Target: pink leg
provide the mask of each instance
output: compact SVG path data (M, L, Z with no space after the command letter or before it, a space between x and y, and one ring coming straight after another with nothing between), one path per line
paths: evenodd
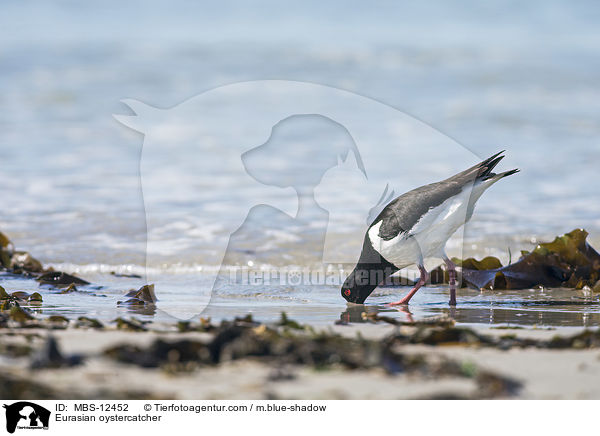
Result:
M456 266L449 258L445 257L444 258L448 271L449 277L449 284L450 296L449 305L456 306L456 289L457 279Z
M397 302L388 303L387 306L408 305L410 300L416 293L426 282L428 278L428 274L423 265L418 265L421 274L420 278L413 288L404 298Z

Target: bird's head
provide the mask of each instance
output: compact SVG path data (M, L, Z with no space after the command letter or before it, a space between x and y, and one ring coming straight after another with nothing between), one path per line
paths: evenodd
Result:
M370 274L370 270L366 268L359 268L358 265L346 279L341 289L341 294L343 298L352 303L362 304L373 291L377 287L378 283L372 283L372 274Z
M363 304L376 287L397 270L393 265L382 257L374 248L367 233L364 239L363 246L359 260L354 269L347 277L341 289L341 296L349 302L359 304Z

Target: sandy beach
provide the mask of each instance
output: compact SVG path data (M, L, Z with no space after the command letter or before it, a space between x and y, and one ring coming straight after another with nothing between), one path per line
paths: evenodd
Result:
M341 360L320 366L268 357L266 352L237 352L212 365L184 358L183 351L164 350L157 363L123 362L114 358L114 350L127 344L138 350L150 349L157 339L166 344L209 344L219 332L177 332L174 326L146 324L143 331L128 331L109 326L102 329L76 328L71 324L69 328L7 328L0 337L2 398L159 399L477 399L486 398L511 399L600 399L600 350L597 330L591 333L595 339L587 343L574 341L560 350L546 346L558 336L571 339L585 331L577 328L561 329L559 334L553 329L509 329L478 328L463 330L500 343L484 344L470 338L457 343L445 338L437 346L418 343L397 344L392 347L396 355L402 355L404 367L394 369L382 362L358 363L352 369L346 364L342 345ZM259 336L275 330L282 336L304 337L309 330L308 341L319 341L318 336L348 340L348 345L385 343L392 336L410 337L427 331L448 332L457 328L450 326L394 326L383 323L352 325L334 325L316 332L307 325L300 329L249 322L241 321L247 331ZM61 358L49 357L48 342L50 336L56 340ZM531 346L502 344L502 337L514 341L531 341Z

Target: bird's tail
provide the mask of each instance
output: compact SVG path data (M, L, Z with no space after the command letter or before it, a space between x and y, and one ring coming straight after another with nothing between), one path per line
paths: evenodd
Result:
M485 177L476 179L475 188L480 187L482 193L484 191L501 179L516 173L520 171L519 169L513 169L508 171L507 171L496 174L497 173L488 173Z
M466 171L471 171L477 169L476 181L482 181L493 180L494 182L502 178L519 172L519 169L515 169L496 174L492 172L497 165L505 156L502 154L506 150L502 150L484 161L468 170Z
M474 182L474 187L472 192L470 201L474 204L484 191L501 179L521 171L518 169L514 169L499 173L493 173L492 171L497 164L504 158L503 151L501 151L466 171L473 174L477 171Z
M497 180L514 174L520 172L520 169L517 168L496 174L492 173L489 176L489 178L493 178Z

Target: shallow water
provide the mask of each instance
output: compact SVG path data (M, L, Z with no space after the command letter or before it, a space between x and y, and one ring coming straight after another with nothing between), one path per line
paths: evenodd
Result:
M37 282L6 274L0 276L0 282L7 291L22 290L29 292L37 291L43 295L43 304L27 306L40 316L63 315L73 319L79 316L88 316L107 322L122 316L133 316L140 319L171 323L180 319L187 319L195 315L194 308L200 309L199 316L217 321L251 313L258 321L272 322L278 320L283 312L293 319L303 323L324 326L337 322L364 323L362 312L377 313L404 321L414 321L437 315L445 314L454 318L459 325L550 327L590 327L600 325L600 296L570 289L534 289L514 291L478 291L470 289L458 289L458 306L451 309L447 304L448 292L447 287L437 286L424 287L416 294L408 308L385 307L385 304L399 299L411 288L407 287L392 287L378 288L364 305L345 304L339 295L339 286L312 286L301 290L290 288L265 287L215 292L205 308L198 307L198 300L183 287L165 295L159 295L159 301L155 308L133 308L118 306L116 302L126 300L123 296L128 289L136 288L140 283L139 279L97 276L98 282L103 284L78 287L79 292L64 294L59 290L44 286L38 286Z
M443 153L419 166L404 163L398 146L418 151L437 134L453 146L460 159L486 157L503 148L508 152L501 169L521 168L522 172L493 187L480 201L464 234L449 241L449 255L496 255L505 263L522 250L579 226L588 229L592 245L600 248L600 192L597 188L600 89L598 85L600 32L597 27L598 3L590 1L567 4L538 1L515 5L491 2L485 9L473 4L461 10L442 1L419 5L386 4L386 13L375 16L367 5L310 4L291 11L269 6L270 14L231 15L227 6L185 5L189 13L173 16L178 7L150 1L142 7L109 0L105 9L82 8L68 2L36 4L42 18L21 22L31 12L17 2L4 8L0 21L5 43L0 51L0 184L1 188L0 227L18 246L58 269L79 274L104 288L64 296L45 289L42 313L86 314L106 319L129 312L115 306L121 295L146 281L110 277L109 271L149 274L163 284L156 319L194 313L185 307L199 306L197 287L206 301L212 282L202 272L219 265L214 255L227 232L223 230L241 198L266 194L267 186L238 180L230 169L240 163L237 155L226 156L213 142L199 164L211 185L230 187L226 201L215 206L215 189L199 189L183 200L174 187L180 181L158 178L155 208L164 214L155 221L147 220L139 163L144 137L114 121L111 115L131 113L119 100L132 97L165 109L207 90L239 81L270 79L312 82L352 91L400 109L416 122L391 129L404 143L374 137L386 153L374 159L368 171L372 180L393 178L404 190L445 177L466 165ZM597 325L597 305L585 305L576 291L553 290L479 294L464 290L455 317L461 322L553 325ZM328 323L339 318L346 309L337 287L287 288L261 292L242 290L233 284L214 293L206 313L216 319L250 312L272 320L282 309L303 321ZM228 252L227 265L313 266L323 247L316 221L321 209L313 207L304 219L278 226L279 214L270 214L268 231L240 233L237 248ZM416 318L447 311L445 289L430 287L418 293L410 310ZM332 197L354 213L355 191L349 186ZM227 134L242 134L240 124L224 118L212 126ZM158 163L189 164L186 152L178 162L169 148L154 156ZM37 290L36 282L1 279L8 290ZM384 289L368 301L373 305L397 298L404 291ZM312 148L304 169L310 175L315 162L325 159L325 148ZM350 235L341 230L328 235L341 252ZM258 167L280 168L276 155L259 158ZM360 115L364 125L377 127L381 120L368 112ZM219 217L200 224L189 217L210 212ZM251 125L260 119L258 112L247 112L243 118ZM214 105L214 112L228 111L228 104ZM424 137L418 119L432 130ZM154 251L146 252L146 240L152 238ZM399 168L380 170L391 161ZM303 140L302 135L290 136L290 142ZM237 4L245 12L253 7ZM317 9L322 20L313 20Z

